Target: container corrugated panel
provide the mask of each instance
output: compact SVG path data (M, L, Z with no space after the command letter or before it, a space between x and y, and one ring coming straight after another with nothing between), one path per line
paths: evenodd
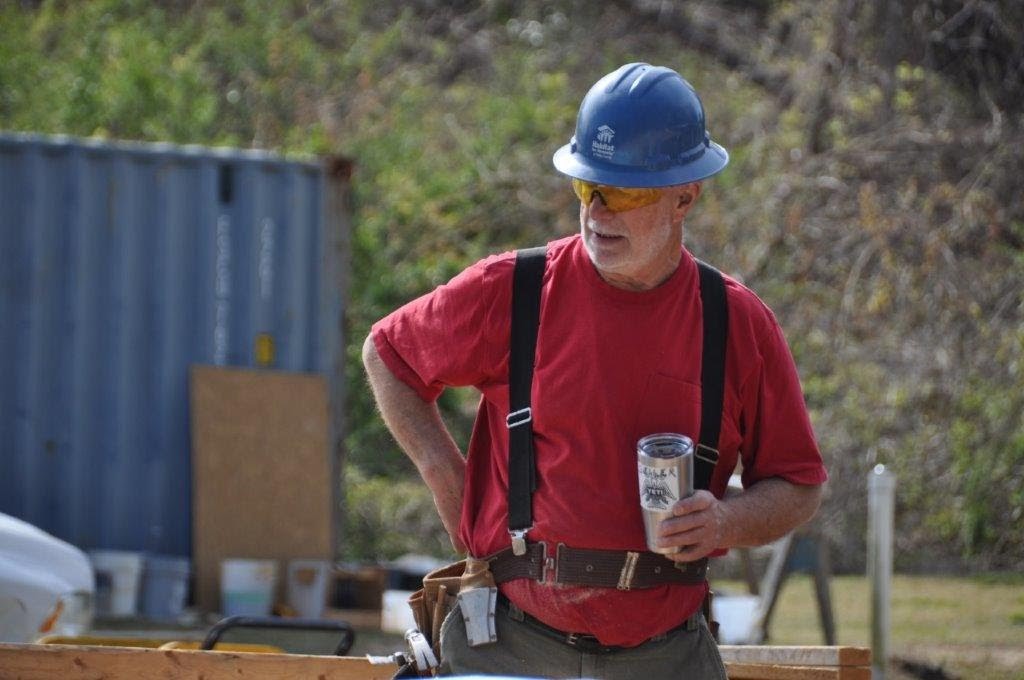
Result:
M273 346L273 357L260 355L274 369L324 374L333 380L340 364L344 253L340 252L348 225L333 199L348 180L328 163L291 161L263 152L107 142L0 133L0 510L30 522L83 548L113 548L190 555L190 456L188 366L195 363L256 368L258 346Z

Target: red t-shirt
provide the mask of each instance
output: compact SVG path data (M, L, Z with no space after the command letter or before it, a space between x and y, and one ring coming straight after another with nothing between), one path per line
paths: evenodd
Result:
M636 442L642 435L678 431L697 441L699 433L702 320L697 263L684 248L680 266L666 282L652 290L636 292L614 288L599 277L577 235L548 244L532 395L537 481L532 503L535 523L527 539L575 547L641 551L646 550L637 481ZM507 527L508 433L506 428L511 294L514 253L506 253L481 260L429 294L412 301L373 326L375 348L392 373L430 402L448 385L474 385L483 393L469 449L460 534L473 556L488 556L511 545ZM806 485L822 484L827 477L810 424L792 357L772 312L748 289L726 276L729 315L725 394L719 461L711 482L712 493L721 498L739 458L745 487L771 476ZM699 608L707 586L668 585L632 591L557 585L522 579L504 583L500 590L524 611L561 630L594 634L603 644L632 646L677 626Z

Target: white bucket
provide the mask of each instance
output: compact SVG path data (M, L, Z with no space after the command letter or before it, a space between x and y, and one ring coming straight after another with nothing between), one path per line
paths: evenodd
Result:
M322 617L326 601L331 563L325 560L302 559L289 561L288 566L287 595L287 602L302 618L318 618Z
M104 550L93 550L88 553L93 566L96 578L96 612L98 616L129 617L136 615L139 588L143 565L143 555L137 552Z
M712 599L713 615L719 626L719 643L724 644L733 644L737 645L750 644L754 631L754 620L760 600L758 596L746 595L716 596Z
M396 590L385 590L382 597L381 630L388 632L404 633L411 628L416 628L416 623L411 608L407 601L414 591Z
M271 613L277 574L277 562L273 560L243 559L226 559L221 562L221 608L224 616L244 615L251 616L265 616Z

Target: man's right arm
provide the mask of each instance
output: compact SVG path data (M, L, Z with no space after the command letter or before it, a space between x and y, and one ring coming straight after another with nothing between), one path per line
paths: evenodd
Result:
M442 521L457 552L465 554L466 548L459 538L459 530L466 463L462 454L442 419L436 403L424 401L415 391L396 377L382 360L373 343L372 336L368 336L363 346L362 358L376 402L386 425L405 453L414 464L430 490Z

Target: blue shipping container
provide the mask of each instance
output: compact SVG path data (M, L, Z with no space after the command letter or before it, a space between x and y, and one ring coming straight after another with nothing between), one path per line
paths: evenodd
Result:
M333 414L341 413L342 320L347 272L349 164L341 159L299 163L265 152L112 142L0 133L0 509L81 547L138 550L177 555L191 555L191 482L187 367L197 363L319 373L329 379ZM335 451L340 451L340 427L331 433Z

